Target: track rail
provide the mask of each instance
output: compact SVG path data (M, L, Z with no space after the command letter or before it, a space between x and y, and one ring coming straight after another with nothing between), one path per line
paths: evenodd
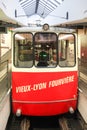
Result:
M13 115L12 119L9 119L9 121L6 130L84 130L82 127L81 123L78 117L77 116L77 115L72 116L70 115L67 116L67 115L58 116L57 122L58 124L57 123L58 127L56 128L50 128L46 127L48 128L44 127L44 128L39 126L41 126L40 122L41 124L40 120L39 123L38 127L32 126L32 124L33 124L30 117L25 117L27 116L23 117L24 116L20 117L17 117ZM34 123L37 123L37 120L35 120ZM43 122L42 122L43 124L45 123ZM50 124L52 123L51 121Z
M75 115L69 116L70 117L64 116L59 118L59 120L60 130L83 130L82 125L81 127L81 123L79 119L76 114Z
M66 118L63 117L59 119L60 129L63 130L69 130L69 129Z
M21 130L29 130L30 126L30 120L29 120L26 118L24 118L21 122L20 127L21 125Z

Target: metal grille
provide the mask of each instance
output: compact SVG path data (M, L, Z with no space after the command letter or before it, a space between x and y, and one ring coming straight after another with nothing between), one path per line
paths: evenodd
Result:
M19 2L21 6L24 10L25 13L27 17L29 17L35 14L39 15L40 17L44 18L53 11L60 5L61 5L61 3L65 0L19 0Z

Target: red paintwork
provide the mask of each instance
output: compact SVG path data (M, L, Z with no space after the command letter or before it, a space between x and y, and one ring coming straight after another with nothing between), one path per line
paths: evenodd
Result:
M75 71L72 72L34 72L12 72L12 92L13 110L15 114L16 112L16 110L20 108L22 110L22 114L25 115L30 115L43 116L54 115L63 113L68 112L69 108L70 107L72 106L75 110L77 101L75 100L77 97L77 85L78 87L77 80L77 72ZM72 101L66 101L60 102L60 100L66 100L69 99L75 99ZM55 81L55 85L54 83ZM24 103L25 102L27 103Z

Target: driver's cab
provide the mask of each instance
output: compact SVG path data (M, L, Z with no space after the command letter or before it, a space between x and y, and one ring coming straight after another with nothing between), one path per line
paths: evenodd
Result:
M39 61L37 65L38 66L48 66L49 64L48 65L49 57L49 52L48 54L44 48L43 48L41 52L39 54Z

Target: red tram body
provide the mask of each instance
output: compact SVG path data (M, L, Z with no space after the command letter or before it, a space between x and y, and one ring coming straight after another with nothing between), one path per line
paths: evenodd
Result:
M58 31L50 30L43 30L35 31L28 29L20 28L15 30L14 39L12 50L12 105L13 111L16 115L20 115L43 116L56 115L65 113L69 111L73 112L76 108L77 102L78 77L78 73L77 68L78 70L76 48L77 48L75 35L71 33L58 33Z

